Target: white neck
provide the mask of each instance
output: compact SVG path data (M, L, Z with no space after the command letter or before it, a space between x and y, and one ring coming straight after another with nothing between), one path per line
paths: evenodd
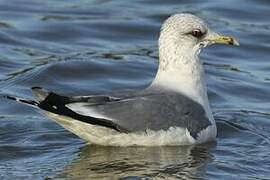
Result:
M199 52L196 48L192 48L184 46L178 43L174 43L174 41L163 41L160 38L159 45L159 53L160 61L158 71L156 76L153 82L150 87L157 87L167 89L178 92L192 99L197 102L203 106L208 116L211 121L213 119L208 100L207 91L206 85L204 77L204 72L202 64L198 56Z

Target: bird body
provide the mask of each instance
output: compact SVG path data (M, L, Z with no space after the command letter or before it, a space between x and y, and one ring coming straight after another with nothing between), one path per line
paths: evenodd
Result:
M186 145L203 143L215 139L217 131L215 122L209 105L203 67L202 63L199 58L200 51L208 45L216 43L238 45L237 41L231 37L221 36L214 32L199 18L190 14L176 14L167 19L162 26L159 41L159 67L155 78L149 87L139 91L121 92L117 92L107 95L84 96L68 97L49 92L41 88L37 87L32 88L37 98L37 102L28 101L12 97L9 99L14 99L18 101L30 104L44 110L45 114L65 128L88 142L101 145L120 146L124 146L141 145L146 146L169 145Z

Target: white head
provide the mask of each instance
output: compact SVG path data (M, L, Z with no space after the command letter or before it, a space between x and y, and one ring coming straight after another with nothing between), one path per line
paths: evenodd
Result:
M197 56L202 48L206 47L208 45L217 43L222 44L238 45L238 42L234 38L220 35L212 31L203 20L195 16L196 15L181 13L183 14L177 14L170 17L165 21L161 29L159 41L160 64L164 70L168 64L173 63L175 67L175 65L179 63L178 61L187 61L195 59L187 56ZM180 62L180 65L185 64L189 62Z
M162 26L159 41L159 68L155 79L150 87L157 87L160 89L168 89L182 94L190 98L204 106L208 116L214 122L208 101L207 92L204 76L204 72L202 64L200 61L199 56L200 50L208 45L218 43L216 44L238 45L238 43L234 38L220 35L211 30L205 22L199 18L191 14L176 14L167 19Z

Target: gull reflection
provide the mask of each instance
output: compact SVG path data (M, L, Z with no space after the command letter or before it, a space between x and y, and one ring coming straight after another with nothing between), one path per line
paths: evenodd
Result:
M213 156L210 151L215 148L215 144L204 144L206 145L182 147L177 146L169 147L106 147L89 145L84 147L79 155L78 159L76 160L63 171L59 176L72 179L180 179L192 179L205 177L208 163L213 161Z

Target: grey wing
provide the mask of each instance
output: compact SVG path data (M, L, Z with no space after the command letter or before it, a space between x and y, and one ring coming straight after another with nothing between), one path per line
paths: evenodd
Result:
M138 131L145 131L146 129L157 130L166 130L171 127L178 127L187 128L192 136L196 138L199 132L207 127L211 124L206 115L204 109L201 105L182 95L177 93L166 93L140 93L136 95L136 93L130 96L120 97L115 96L111 97L107 96L107 101L103 101L99 103L87 102L74 102L64 105L69 109L77 113L88 117L92 117L98 119L105 119L131 132Z
M126 93L128 92L113 94L113 96L106 95L75 97L68 97L55 94L56 93L49 92L39 87L32 88L38 100L37 106L42 109L57 114L64 115L83 122L95 125L111 128L121 132L126 132L145 131L146 129L157 130L165 130L171 127L178 127L187 128L192 136L196 138L199 132L208 127L211 123L207 117L204 109L201 105L181 94L173 92L156 92L144 90L145 91L134 92Z

